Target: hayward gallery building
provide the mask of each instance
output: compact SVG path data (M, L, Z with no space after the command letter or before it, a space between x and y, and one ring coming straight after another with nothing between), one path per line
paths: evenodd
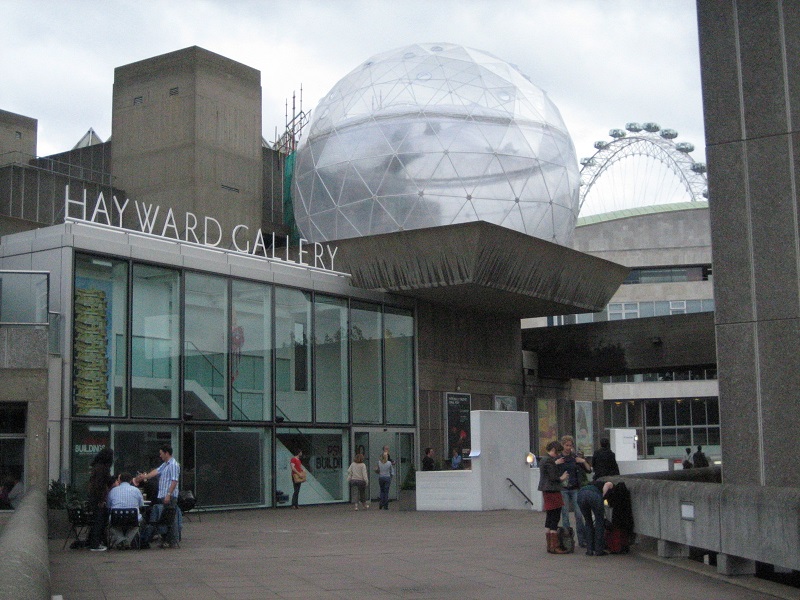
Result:
M191 489L203 507L278 506L291 488L288 459L300 448L311 475L300 496L306 504L347 501L346 468L358 449L373 463L386 443L398 465L392 497L409 482L424 447L432 446L441 462L453 451L469 452L469 410L504 408L529 412L533 447L573 430L575 400L602 402L601 385L593 381L541 379L534 360L523 359L520 318L601 311L628 272L624 267L570 249L577 170L571 140L547 96L512 72L496 99L503 105L515 89L518 123L533 123L532 110L550 119L528 130L496 115L496 104L472 115L486 141L537 150L529 139L549 138L548 156L491 154L466 199L476 214L454 219L446 200L454 181L463 189L468 175L430 169L423 186L424 154L447 156L452 113L423 124L396 113L362 120L359 136L397 143L381 178L396 198L401 180L413 179L419 187L395 231L385 224L402 216L385 214L364 167L382 148L348 149L352 122L327 123L343 105L345 78L320 107L297 153L262 143L260 72L196 46L115 69L111 140L102 143L91 130L72 151L36 158L37 120L0 111L0 211L4 306L3 403L3 468L19 467L27 484L41 486L60 478L84 490L91 458L103 446L115 449L115 470L137 470L157 464L159 445L170 442L183 468L182 488ZM417 47L381 57L384 66L418 60L419 86L442 77L422 64L433 54L481 65L481 56L462 56L460 47ZM512 227L501 225L481 197L507 200ZM594 432L603 432L601 407L592 415ZM325 201L338 204L338 221L325 212ZM295 188L284 189L294 161ZM292 217L301 225L301 236L292 237ZM327 168L347 162L344 176ZM430 148L432 129L442 145ZM284 212L291 196L295 215Z

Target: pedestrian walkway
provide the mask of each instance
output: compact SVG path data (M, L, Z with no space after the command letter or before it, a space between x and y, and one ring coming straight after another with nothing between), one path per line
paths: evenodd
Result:
M798 590L747 577L736 582L755 586L752 590L716 576L713 568L695 564L693 571L677 566L688 561L671 562L650 558L639 548L627 555L592 557L579 553L564 556L546 554L543 513L523 511L465 512L430 512L398 511L394 503L389 511L355 510L349 505L301 506L301 510L273 509L204 514L184 524L182 548L94 553L84 550L62 550L63 540L50 540L52 593L66 600L133 599L159 600L258 599L270 598L359 600L405 598L432 600L591 598L597 600L681 598L748 600L776 597L798 598Z

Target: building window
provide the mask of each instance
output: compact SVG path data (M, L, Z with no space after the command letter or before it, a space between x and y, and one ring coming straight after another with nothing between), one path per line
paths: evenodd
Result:
M18 139L22 139L22 132L18 131L16 131L15 134L15 139L20 140Z
M133 105L135 106L140 105L143 103L143 96L138 96L133 98Z
M351 307L350 342L352 362L352 399L353 423L382 423L383 417L382 330L380 306L357 302L352 302Z
M271 360L272 346L272 287L264 284L233 280L232 285L232 312L230 342L230 356L232 391L232 419L238 421L253 421L270 420L272 413L272 364Z
M190 414L194 419L213 420L228 420L227 383L227 371L228 289L227 280L221 277L191 273L186 273L184 301L185 309L184 338L184 412Z
M275 362L277 417L296 422L308 422L312 421L311 400L311 355L309 346L311 331L311 307L310 294L304 291L280 287L276 287L275 294Z
M75 263L75 290L73 336L73 415L78 416L102 416L127 417L127 378L128 264L122 261L76 254Z
M303 485L299 497L299 504L319 504L345 501L349 492L346 479L349 460L349 434L347 430L337 429L315 429L287 428L276 430L276 479L276 498L279 492L287 492L290 497L293 490L289 460L301 449L303 453L302 463L307 472L307 484Z
M11 497L3 497L0 501L0 510L10 510L15 508L21 498L19 494L24 488L25 441L26 423L26 405L22 403L2 403L0 407L0 484L10 486L6 491Z
M177 87L172 87L174 88L170 88L169 93L170 96L177 96L179 93L179 88Z
M131 348L132 362L131 417L179 418L180 314L180 275L178 271L148 265L134 264L132 282L132 335Z
M346 299L317 295L314 304L314 374L316 405L315 421L320 422L345 423L349 421L348 330L348 311Z
M386 422L395 425L412 425L414 420L414 329L412 312L398 309L386 308L384 315L384 353L386 396Z

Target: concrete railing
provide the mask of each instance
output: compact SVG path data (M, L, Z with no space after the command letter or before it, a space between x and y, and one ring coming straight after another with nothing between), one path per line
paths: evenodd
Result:
M800 528L797 523L800 512L800 488L783 488L735 485L626 476L609 478L613 481L623 481L630 490L636 533L657 539L659 555L665 557L689 556L690 547L717 553L717 569L721 574L754 574L756 561L800 571Z
M47 513L45 495L37 489L32 489L26 495L4 528L0 537L0 598L13 598L17 600L50 600L50 582Z

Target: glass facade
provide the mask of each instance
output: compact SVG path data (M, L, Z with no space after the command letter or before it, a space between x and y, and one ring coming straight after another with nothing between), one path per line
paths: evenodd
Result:
M282 505L292 493L287 460L301 447L310 476L301 493L301 504L347 501L346 469L350 459L350 438L355 427L415 427L414 314L407 309L259 282L85 254L75 254L75 284L71 445L72 482L78 491L86 490L90 461L99 450L109 445L115 452L114 470L140 471L159 465L158 447L169 442L182 466L181 488L192 490L201 506L211 508ZM237 486L220 486L220 481L237 481Z
M605 419L607 427L627 427L636 428L639 435L639 453L649 458L674 457L683 456L685 447L709 446L709 453L713 453L720 442L720 431L718 397L697 397L695 398L681 398L610 401L605 402Z

